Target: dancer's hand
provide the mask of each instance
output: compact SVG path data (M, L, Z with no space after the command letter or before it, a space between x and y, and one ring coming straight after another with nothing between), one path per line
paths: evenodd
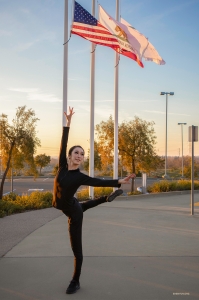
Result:
M73 110L73 106L72 109L69 105L69 111L68 115L65 111L64 114L66 118L66 126L69 127L70 127L70 123L71 123L72 116L75 112Z
M137 176L133 173L134 174L131 174L128 176L122 179L119 179L118 182L120 184L129 184L131 179L136 177Z

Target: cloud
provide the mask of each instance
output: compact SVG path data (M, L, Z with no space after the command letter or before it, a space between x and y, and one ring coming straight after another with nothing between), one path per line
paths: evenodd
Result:
M52 103L53 102L62 102L62 100L57 97L56 96L52 94L38 93L29 93L27 96L28 100L33 101L37 101L48 102Z
M89 50L90 52L90 48L88 47L82 49L78 49L74 51L70 51L69 54L70 55L76 55L82 53L88 53Z
M133 102L137 103L150 102L156 102L159 100L128 100L122 99L119 101L124 102Z
M31 12L29 10L25 8L22 8L18 10L25 14L29 14Z
M39 91L39 89L37 88L8 88L8 90L13 91L25 93L33 93Z
M55 32L51 31L46 31L48 32L45 32L40 36L39 37L34 39L31 41L25 43L21 43L16 46L15 49L16 51L21 52L26 50L30 48L36 44L44 41L53 41L55 38Z
M34 45L38 43L44 39L39 38L37 39L36 39L30 42L24 43L22 43L15 47L15 50L21 52L26 50L30 48Z
M16 92L25 93L27 94L27 99L31 101L37 101L53 103L54 102L62 102L62 100L54 95L42 92L37 88L9 88L8 90Z
M0 37L3 36L10 36L13 34L9 31L3 30L0 30Z
M78 99L80 100L76 99L68 99L68 101L72 102L70 103L77 102L81 102L79 103L85 102L83 103L87 103L91 102L88 100Z
M140 103L143 102L141 103L146 102L156 102L159 100L129 100L121 99L120 98L119 103L128 102ZM112 99L98 100L94 101L98 103L105 102L114 102L114 98Z
M161 111L149 110L143 110L144 112L148 112L158 114L164 114L165 116L165 112ZM187 114L172 113L167 113L170 115L174 115L187 116L191 116Z
M183 9L187 9L185 8L188 7L197 3L198 3L198 0L189 0L186 2L178 2L181 4L173 5L166 10L158 14L154 14L149 16L145 21L145 25L149 25L154 24L158 21L170 15L170 14L177 13L175 12L179 11Z
M113 102L114 100L115 99L110 100L106 99L108 100L96 100L95 102L99 103L106 102Z
M81 77L83 78L79 77L72 77L74 78L70 77L69 76L68 80L73 81L77 81L82 80L80 81L84 80L88 80L88 79L84 77L85 78Z

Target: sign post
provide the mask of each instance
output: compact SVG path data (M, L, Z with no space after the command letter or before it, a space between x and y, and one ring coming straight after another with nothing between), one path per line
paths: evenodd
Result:
M191 125L193 126L189 126L189 142L193 143L192 144L192 148L191 163L191 215L194 215L194 142L197 142L198 140L198 126L197 126Z
M147 193L147 174L143 172L142 175L142 193L145 194Z

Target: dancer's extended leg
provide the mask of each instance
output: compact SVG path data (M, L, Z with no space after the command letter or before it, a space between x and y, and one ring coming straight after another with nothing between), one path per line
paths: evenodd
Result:
M91 200L89 200L82 202L80 202L80 204L82 207L83 212L84 212L88 209L95 207L101 204L106 202L107 198L107 196L104 196L102 197Z
M90 200L83 202L80 203L80 204L82 207L83 212L84 212L88 209L95 207L101 204L106 202L110 202L114 200L115 198L123 193L123 190L119 189L113 192L108 196L104 196L99 198L93 199L95 200Z

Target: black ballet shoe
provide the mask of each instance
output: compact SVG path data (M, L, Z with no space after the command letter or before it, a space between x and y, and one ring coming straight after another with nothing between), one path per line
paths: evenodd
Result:
M80 289L80 285L79 282L75 281L77 280L72 280L69 285L66 291L66 294L71 294L76 293L77 290Z
M112 202L115 198L123 194L123 190L121 189L119 189L113 192L108 196L107 197L106 201L108 202Z

